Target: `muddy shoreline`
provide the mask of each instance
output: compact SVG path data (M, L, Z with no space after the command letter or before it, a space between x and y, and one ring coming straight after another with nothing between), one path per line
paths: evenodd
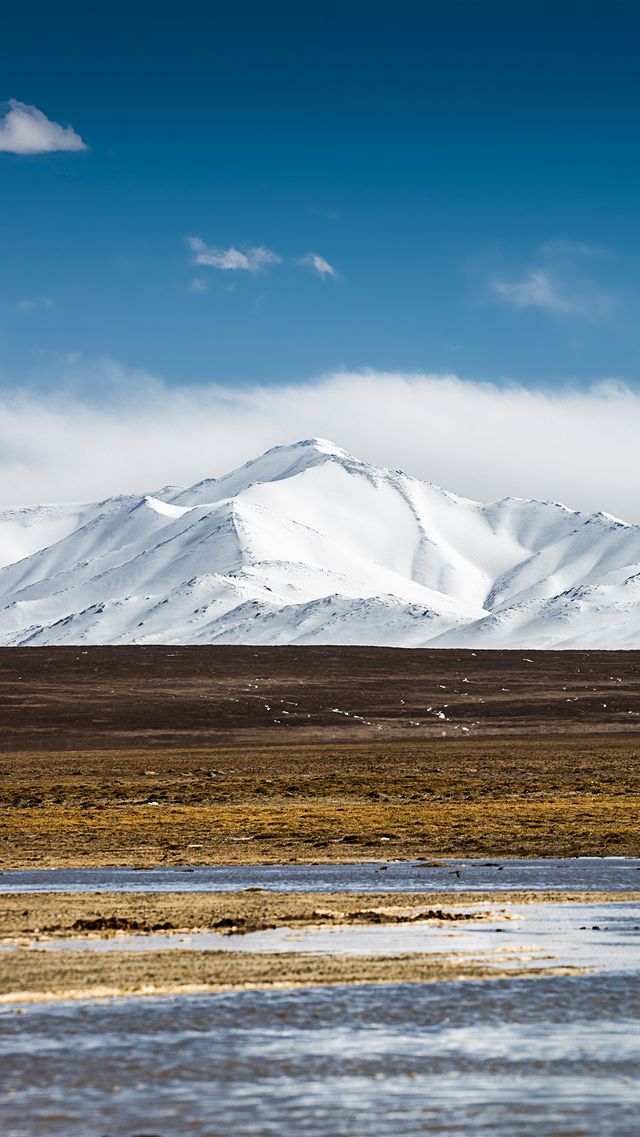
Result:
M400 924L421 920L456 922L460 917L478 919L478 909L489 906L494 912L506 910L512 903L585 903L640 902L640 892L528 891L499 892L359 893L281 893L255 890L220 893L19 893L0 896L0 942L77 937L110 937L122 932L149 933L155 931L182 933L207 930L244 933L286 926L301 928L313 925Z
M0 1003L43 1002L51 1000L86 999L142 995L148 996L207 993L253 989L365 984L423 983L513 977L581 974L585 969L547 965L519 967L514 954L509 965L506 956L481 961L455 957L413 954L390 956L316 956L291 953L265 954L182 951L168 952L114 952L97 960L81 952L49 953L42 951L18 951L0 954Z
M509 906L514 903L607 903L621 900L640 903L640 893L431 893L328 894L318 893L277 894L256 891L220 894L18 894L2 897L0 916L0 976L0 1002L21 1002L134 995L152 995L360 983L417 983L582 973L580 967L557 966L549 958L534 965L516 950L475 954L455 953L348 956L182 949L179 934L211 930L237 934L284 927L299 929L321 926L405 925L419 921L444 926L493 918L510 919ZM94 953L71 949L59 952L45 950L48 942L71 937L78 940L116 937L132 932L141 936L140 949ZM176 947L165 951L144 950L144 936L159 930L176 933Z

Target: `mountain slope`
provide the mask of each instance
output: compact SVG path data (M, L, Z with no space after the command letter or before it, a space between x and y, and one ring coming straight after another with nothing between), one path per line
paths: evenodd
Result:
M359 643L416 646L543 647L640 647L640 528L604 514L585 515L554 503L507 498L484 506L398 472L368 465L323 439L275 448L222 478L205 480L188 489L169 488L143 497L123 496L88 505L30 507L0 512L0 641L1 645L83 643Z

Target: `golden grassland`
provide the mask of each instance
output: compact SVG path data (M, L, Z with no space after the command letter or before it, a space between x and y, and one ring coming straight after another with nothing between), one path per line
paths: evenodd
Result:
M410 744L231 747L208 750L113 750L2 754L0 761L0 869L124 865L314 862L444 856L640 855L640 745L621 737L579 738L574 738Z

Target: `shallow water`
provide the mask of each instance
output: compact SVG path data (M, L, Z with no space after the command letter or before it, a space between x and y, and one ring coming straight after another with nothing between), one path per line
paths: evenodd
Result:
M636 974L415 985L326 988L26 1007L21 1015L7 1008L0 1015L0 1078L5 1095L2 1110L2 1137L131 1137L142 1134L163 1137L292 1137L396 1137L636 1137L640 1129L640 985Z
M102 868L10 871L0 872L0 893L46 891L217 892L260 887L272 891L362 892L383 891L427 892L432 891L558 890L611 891L640 890L640 858L581 858L506 859L495 861L446 859L439 862L375 862L347 864L164 867L145 870L122 868Z
M165 947L344 953L430 951L494 958L502 967L507 956L534 966L570 965L594 969L592 974L426 984L335 987L0 1007L0 1131L4 1137L301 1137L567 1137L637 1137L640 1132L640 905L624 900L624 890L639 888L639 860L568 860L477 862L448 861L438 868L401 864L294 866L151 871L107 870L2 875L3 890L93 888L140 891L219 890L255 886L280 890L429 891L435 889L544 889L619 890L620 900L610 904L478 905L493 918L465 924L330 927L223 936L127 936L85 942L90 950Z

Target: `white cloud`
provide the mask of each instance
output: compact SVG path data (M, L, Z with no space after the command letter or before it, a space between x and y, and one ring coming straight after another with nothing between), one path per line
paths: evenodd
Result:
M59 500L90 500L117 492L145 492L169 483L190 484L204 477L218 475L277 443L317 435L328 437L368 461L402 469L469 497L490 500L509 495L560 500L575 508L605 511L640 522L640 504L637 493L637 440L640 435L640 395L613 381L585 391L568 389L556 392L472 382L451 375L338 372L307 382L274 387L235 388L220 386L174 389L144 373L126 372L112 364L89 366L82 360L60 378L100 392L95 398L14 391L0 397L0 485L3 504Z
M190 292L198 294L199 293L204 293L208 291L208 283L200 278L193 278L188 286Z
M187 242L194 255L194 263L223 270L235 271L239 270L254 273L260 272L268 266L281 263L281 258L277 254L263 246L251 247L244 252L232 246L226 249L219 249L208 247L200 237L196 236L187 237Z
M337 280L338 275L337 271L325 258L318 254L314 253L309 253L298 262L302 266L308 268L322 278L329 276Z
M185 238L193 254L193 263L226 271L245 271L251 273L257 273L269 266L282 264L283 260L278 254L263 246L251 247L241 250L233 246L223 249L207 246L203 239L196 235ZM308 269L322 278L329 277L338 279L338 272L325 258L316 253L310 253L302 258L289 262ZM192 281L191 291L204 291L200 284Z
M58 151L81 151L89 149L78 133L70 126L64 127L48 119L46 115L36 107L11 99L9 103L9 109L0 122L0 151L20 155L28 155Z
M505 301L517 309L536 308L561 313L573 313L578 311L575 301L563 293L548 273L541 270L533 270L521 281L505 281L497 280L493 282L493 290Z

